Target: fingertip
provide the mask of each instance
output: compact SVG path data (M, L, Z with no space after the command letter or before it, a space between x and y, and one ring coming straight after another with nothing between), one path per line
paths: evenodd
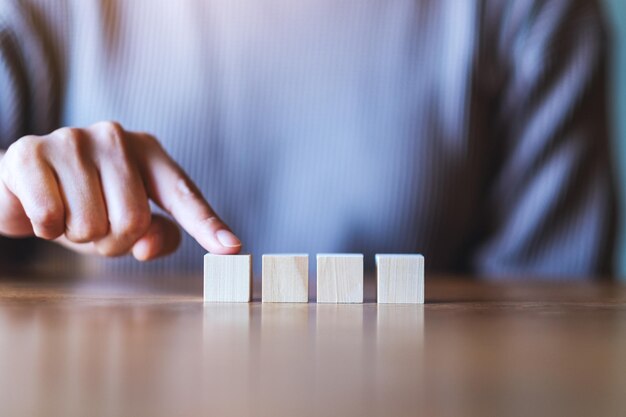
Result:
M230 231L226 229L220 229L215 234L217 239L221 246L228 249L240 249L242 245L240 240Z
M224 247L217 247L213 249L209 250L210 253L220 255L233 255L237 254L241 252L241 246L237 247L230 247L232 248Z
M181 238L180 231L176 225L168 219L158 215L153 215L152 223L147 233L134 244L131 251L133 256L140 261L146 261L170 254L176 250L180 244Z
M212 238L209 245L205 246L205 247L210 253L224 255L236 254L240 252L243 244L241 242L234 233L227 229L219 229L213 233Z
M155 257L155 256L160 250L160 245L156 244L155 246L155 238L148 236L146 236L137 241L132 248L132 255L139 261L147 261Z

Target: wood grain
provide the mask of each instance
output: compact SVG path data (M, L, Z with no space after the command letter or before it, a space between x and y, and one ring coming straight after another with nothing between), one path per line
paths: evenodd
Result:
M363 254L317 254L317 296L316 301L319 303L363 303Z
M424 303L424 256L417 254L376 254L377 276L377 297L378 303Z
M250 302L252 293L252 256L248 254L234 255L224 255L206 254L204 257L204 302Z
M296 254L265 254L262 259L262 301L269 303L304 303L308 302L308 255Z
M473 276L456 279L427 275L427 304L379 304L370 301L362 304L234 303L203 303L201 274L156 277L152 275L60 277L39 275L0 278L0 415L5 416L128 416L145 417L214 415L222 417L259 415L272 417L340 415L348 417L440 415L479 416L621 416L626 407L626 287L615 283L597 282L546 283L533 281L529 276L517 282L489 282ZM375 300L375 276L365 276L365 300ZM260 300L259 285L254 299Z

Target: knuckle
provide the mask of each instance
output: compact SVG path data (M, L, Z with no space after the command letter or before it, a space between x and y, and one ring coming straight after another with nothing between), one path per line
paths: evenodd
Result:
M145 208L129 209L122 218L111 222L111 229L110 234L96 243L96 249L102 256L113 257L120 256L128 253L136 241L144 235L150 227L152 219L149 209Z
M110 120L106 120L93 124L95 125L91 126L97 130L110 131L114 131L120 133L120 134L124 132L122 125L118 122Z
M145 132L140 132L135 135L137 141L140 146L145 147L149 149L162 149L161 145L157 138L153 135L149 133Z
M96 242L95 247L96 251L102 256L109 257L116 257L121 256L127 253L127 248L122 248L117 245L113 244L110 242Z
M115 122L101 122L95 127L99 132L98 137L100 144L107 152L112 153L125 152L126 148L125 139L125 131L119 123Z
M90 242L98 239L106 235L108 231L108 227L105 222L84 222L84 221L77 224L68 226L66 233L66 237L73 242L80 243Z
M7 150L5 156L7 160L12 162L18 166L22 166L42 156L44 152L44 144L42 138L35 136L26 136L13 143Z
M105 242L99 242L95 244L95 248L98 254L102 256L109 257L118 257L124 255L128 252L126 248L122 248L113 244L109 242L103 243Z
M185 207L186 212L193 213L193 217L206 222L209 223L219 222L219 220L214 212L204 197L200 189L190 181L186 179L180 179L176 184L174 191L175 198L171 201L169 206L165 206L166 210L171 213L176 210Z
M192 181L182 176L180 176L176 183L175 191L176 190L177 197L183 200L189 201L195 204L200 204L204 205L204 199L200 190Z
M64 223L64 215L63 211L55 207L51 206L40 206L37 210L33 212L29 215L31 222L39 228L47 230L57 228Z
M81 154L83 150L84 144L83 135L81 130L77 128L68 127L64 127L55 131L55 135L60 139L63 144L64 150L70 152L74 154Z
M103 121L98 123L93 126L96 130L112 136L124 136L124 130L120 123L113 121Z
M126 240L132 240L142 236L149 229L151 222L151 214L146 210L133 209L135 210L129 210L124 218L119 222L118 231L119 235Z
M225 226L218 217L213 214L209 214L209 215L202 217L202 218L201 222L205 224L207 228L214 230L218 230L224 228Z

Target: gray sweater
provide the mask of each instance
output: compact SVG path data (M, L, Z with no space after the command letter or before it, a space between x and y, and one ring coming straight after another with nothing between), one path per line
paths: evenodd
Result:
M609 271L615 227L611 163L608 151L605 79L606 39L598 5L590 0L298 0L0 0L0 149L26 134L43 134L63 125L84 126L100 120L118 120L128 129L152 132L196 181L214 207L244 241L244 251L255 254L257 270L262 252L364 252L368 257L379 252L420 252L426 256L427 271L467 272L484 275L585 276ZM106 271L190 272L201 268L203 250L187 236L177 254L145 265L128 259L89 261Z

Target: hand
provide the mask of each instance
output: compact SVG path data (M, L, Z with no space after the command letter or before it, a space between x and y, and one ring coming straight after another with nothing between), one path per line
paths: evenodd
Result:
M138 260L147 260L168 254L176 249L180 241L180 232L175 223L168 218L150 213L149 198L173 217L199 244L212 253L227 254L239 253L241 245L239 240L218 217L198 189L180 167L168 156L157 140L148 134L125 131L118 123L102 122L85 129L63 128L45 136L26 136L14 143L0 160L0 234L15 237L35 236L49 240L55 240L78 251L102 254L106 256L118 256L131 252Z

